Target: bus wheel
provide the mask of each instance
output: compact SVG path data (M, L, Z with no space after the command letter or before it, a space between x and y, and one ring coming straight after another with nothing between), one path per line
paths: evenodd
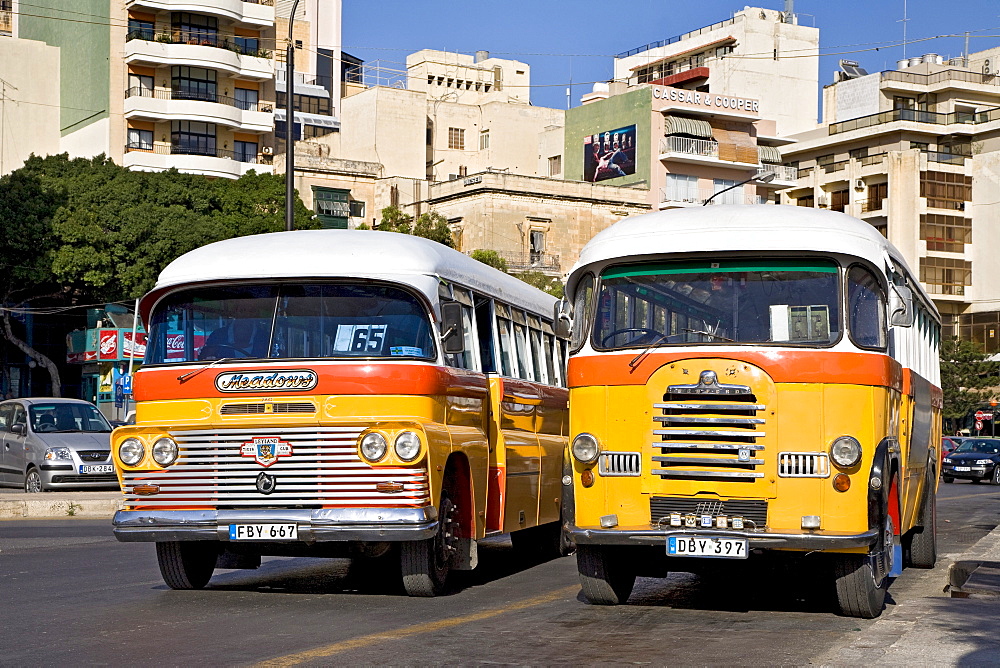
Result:
M882 530L874 551L867 555L849 554L837 555L834 567L837 600L841 614L851 617L870 619L880 615L884 605L889 576L892 571L895 552L894 522L888 508L883 507L881 524ZM893 478L892 487L896 484Z
M910 565L919 568L933 568L936 562L936 492L934 488L934 477L933 472L929 470L919 519L920 527L912 531L910 540L909 559Z
M156 543L157 559L162 578L171 589L180 590L202 589L209 581L215 568L219 553L217 544L210 541L166 541Z
M447 493L443 490L439 507L439 521L437 533L431 539L401 543L401 567L405 591L409 596L420 597L434 597L444 592L452 557L457 552L458 508L452 502Z
M607 546L579 545L576 551L578 570L584 595L589 603L597 605L618 605L627 601L633 589L636 577L635 571L620 555L616 550Z

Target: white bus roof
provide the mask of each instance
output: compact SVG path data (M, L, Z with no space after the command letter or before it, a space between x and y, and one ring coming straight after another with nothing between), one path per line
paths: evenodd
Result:
M141 311L146 315L154 302L174 288L190 285L231 281L252 281L297 278L304 279L355 278L385 280L408 285L428 295L436 304L438 278L468 287L551 320L555 298L515 278L434 241L406 234L363 230L304 230L245 236L216 242L183 254L162 270L152 291L142 299Z
M719 205L660 211L624 219L599 233L586 244L568 278L567 287L569 293L587 266L609 264L617 260L640 261L672 254L727 252L754 252L799 251L849 255L867 260L876 266L884 268L887 255L897 269L904 269L913 280L912 284L922 295L926 303L934 308L900 253L871 225L842 213L797 206L747 205Z

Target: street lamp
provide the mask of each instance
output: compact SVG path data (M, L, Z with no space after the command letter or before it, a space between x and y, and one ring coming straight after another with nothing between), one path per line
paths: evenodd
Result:
M728 191L736 188L753 181L760 183L768 183L774 179L776 175L773 171L762 176L755 175L745 180L723 189L716 192L703 202L703 206L706 206L717 196Z
M300 0L294 0L288 19L288 37L286 61L286 165L285 180L286 192L285 225L286 231L292 231L294 227L294 105L294 52L295 46L292 33L294 18Z

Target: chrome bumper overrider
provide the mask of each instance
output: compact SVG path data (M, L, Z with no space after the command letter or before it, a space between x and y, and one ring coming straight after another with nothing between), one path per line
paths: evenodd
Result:
M434 535L438 525L436 507L402 509L372 508L346 509L314 509L167 510L117 511L113 520L115 537L121 542L229 540L229 524L260 524L295 523L298 528L298 541L308 543L328 541L408 541L428 539Z
M663 545L668 537L689 537L702 536L747 538L749 549L768 549L783 548L801 550L819 550L868 547L877 543L878 529L871 529L859 534L834 532L784 533L702 529L643 529L639 528L603 529L583 528L567 524L566 528L573 542L580 545Z

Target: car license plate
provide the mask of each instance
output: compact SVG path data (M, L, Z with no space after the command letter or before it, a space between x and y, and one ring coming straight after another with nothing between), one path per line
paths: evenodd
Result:
M707 557L724 558L747 558L747 539L722 537L700 536L687 537L681 536L669 536L667 540L667 556Z
M243 540L269 541L274 540L297 540L297 524L290 523L286 524L229 524L229 538L234 541Z
M100 465L79 465L79 474L107 474L114 473L114 467L110 464L104 464Z
M962 472L969 472L971 471L971 467L967 466L955 466L953 471Z

